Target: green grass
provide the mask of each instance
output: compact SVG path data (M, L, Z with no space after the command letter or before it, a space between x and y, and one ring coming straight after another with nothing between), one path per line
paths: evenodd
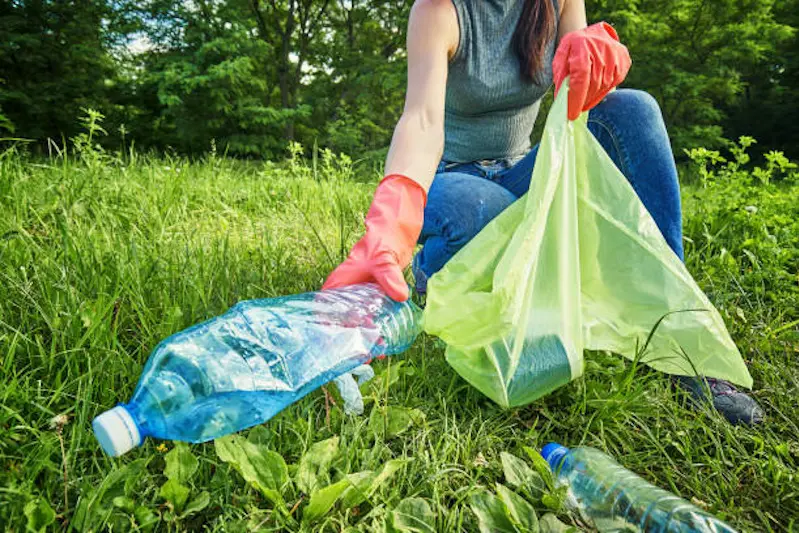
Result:
M266 424L243 434L257 449L278 452L295 478L300 460L312 444L337 436L341 439L329 470L319 475L334 482L344 474L382 468L391 458L407 461L363 502L348 507L341 502L312 523L301 521L309 499L295 482L280 488L292 518L273 510L275 506L218 455L213 443L183 447L151 441L117 461L103 455L90 432L93 416L130 396L149 352L161 338L225 310L239 300L315 290L358 235L374 184L353 181L348 162L327 158L320 166L244 164L214 157L194 164L178 158L107 157L91 152L81 162L69 158L29 159L11 151L0 158L0 523L6 531L25 531L26 525L47 524L52 531L68 525L87 531L133 531L148 522L157 531L270 531L287 530L340 531L348 527L379 531L403 498L420 497L431 506L437 531L478 530L469 497L506 479L500 460L501 451L524 457L523 446L538 448L549 440L600 447L655 484L693 499L746 532L799 530L799 372L796 361L799 350L799 184L766 185L720 178L709 186L684 189L688 267L722 312L754 375L757 399L767 409L768 423L755 430L730 426L709 410L691 411L670 392L668 378L610 355L588 356L585 377L527 407L503 412L450 370L435 339L423 338L404 356L374 364L380 376L368 398L372 416L346 417L334 406L327 422L324 394L313 393ZM181 519L174 493L164 490L166 466L179 459L191 465L197 457L196 474L179 479L194 499L208 493L208 504ZM375 419L403 408L418 410L398 436L375 430ZM64 427L51 427L51 419L60 413L69 416ZM540 516L547 502L533 499Z

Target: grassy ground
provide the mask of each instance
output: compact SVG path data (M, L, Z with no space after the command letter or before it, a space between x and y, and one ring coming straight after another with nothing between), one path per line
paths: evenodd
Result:
M347 161L325 158L305 166L297 161L285 167L247 165L213 157L193 164L179 159L108 158L90 151L81 162L66 159L28 160L8 151L0 162L0 523L7 532L72 527L84 531L130 530L187 531L369 530L434 531L478 530L470 502L490 508L499 482L516 488L541 515L554 510L563 522L576 524L547 487L534 490L515 478L532 474L501 453L512 453L535 470L523 447L538 448L549 440L600 447L651 481L695 501L745 531L788 531L799 528L799 372L797 368L799 304L799 184L764 185L742 172L685 190L688 266L724 316L754 375L757 397L768 413L768 422L756 430L731 427L711 412L686 410L670 391L668 378L606 354L588 357L586 376L529 407L502 412L449 369L434 339L422 338L404 357L376 363L379 379L368 390L368 415L349 419L334 407L326 420L325 396L316 392L266 424L220 446L212 443L187 447L151 441L117 461L102 455L89 429L92 417L130 395L150 350L162 337L223 311L239 300L314 290L357 236L373 185L352 181ZM307 494L330 483L335 487L310 499ZM362 494L340 493L353 484ZM554 522L541 529L555 532Z

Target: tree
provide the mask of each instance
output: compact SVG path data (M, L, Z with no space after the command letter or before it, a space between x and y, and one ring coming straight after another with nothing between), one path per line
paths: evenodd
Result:
M290 110L295 108L310 43L317 34L330 4L330 0L270 0L265 4L258 0L250 0L251 13L255 20L260 38L271 47L279 51L277 55L278 77L281 103L283 110ZM294 121L290 119L286 125L286 136L288 140L294 140Z
M775 19L773 0L605 0L588 3L591 20L609 20L616 26L633 59L633 66L624 85L647 90L659 101L677 153L683 148L699 145L717 146L722 144L724 109L731 105L737 105L745 87L743 72L765 72L769 70L768 60L777 43L782 43L791 36L791 28Z
M319 138L323 144L339 151L357 155L387 146L403 107L406 81L405 43L407 20L412 2L397 2L354 0L338 0L330 9L324 36L315 49L313 78L305 92L305 102L314 104L313 130L304 133Z
M98 103L106 101L107 84L115 75L114 63L108 51L109 40L114 30L109 23L117 19L108 4L100 0L65 1L45 0L16 0L0 4L0 76L4 81L0 86L0 105L3 109L6 127L13 123L19 136L37 139L58 138L62 135L72 135L78 127L77 121L83 107L96 107Z
M175 149L185 153L205 152L213 144L230 154L257 157L282 157L290 140L319 145L359 157L386 148L403 106L406 80L405 43L407 19L413 0L8 0L0 4L0 129L34 139L75 135L83 108L94 108L106 115L107 144L119 144L122 130L140 146ZM650 91L660 102L678 158L685 147L722 145L725 137L756 135L762 148L794 149L799 143L799 38L793 28L799 26L799 0L599 0L587 3L590 20L607 20L615 25L633 57L633 67L624 85ZM148 45L134 54L130 46L134 41Z
M749 66L743 73L744 91L740 99L725 106L725 111L729 118L725 122L725 129L731 138L737 138L742 135L750 135L758 140L757 151L764 152L775 149L784 151L793 159L799 158L799 34L796 30L799 26L799 0L789 0L774 3L774 11L776 20L791 27L791 37L776 43L774 49L768 54L767 59L759 64Z
M155 1L148 4L144 15L149 21L145 31L153 47L136 59L140 74L137 91L147 108L135 129L157 139L160 147L168 145L185 152L205 152L214 142L228 154L265 157L277 156L287 144L283 133L288 123L309 113L302 107L283 108L274 99L279 96L274 65L275 51L268 43L256 38L256 30L247 0L210 1L199 0L189 3Z

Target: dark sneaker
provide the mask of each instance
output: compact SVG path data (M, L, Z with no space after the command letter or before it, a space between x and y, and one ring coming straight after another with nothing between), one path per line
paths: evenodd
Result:
M416 254L413 258L411 268L414 277L415 283L415 287L414 285L415 292L421 296L425 296L426 292L428 277L421 269L419 265L419 259L420 255Z
M708 399L708 391L712 397L713 407L726 418L732 424L755 425L763 422L765 415L763 410L752 397L745 393L740 391L728 381L712 378L701 378L686 376L673 376L673 383L689 393L694 404L696 405Z

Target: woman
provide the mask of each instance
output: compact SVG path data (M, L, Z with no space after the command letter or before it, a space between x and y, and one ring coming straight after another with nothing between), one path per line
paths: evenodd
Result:
M632 64L627 50L609 24L600 23L587 27L584 0L417 0L412 8L408 28L408 84L404 111L395 129L382 180L366 218L367 231L344 262L326 279L325 289L368 281L377 282L396 301L409 298L402 270L410 264L416 242L424 246L413 261L417 292L425 292L427 279L498 214L527 191L537 151L529 140L542 98L554 81L556 91L569 75L568 116L572 121L588 110L588 126L639 195L675 254L683 258L679 187L674 160L658 104L648 93L626 89L609 92L622 82ZM710 391L715 407L731 422L758 423L764 416L754 400L725 381L678 378L674 382L689 390L696 401Z

